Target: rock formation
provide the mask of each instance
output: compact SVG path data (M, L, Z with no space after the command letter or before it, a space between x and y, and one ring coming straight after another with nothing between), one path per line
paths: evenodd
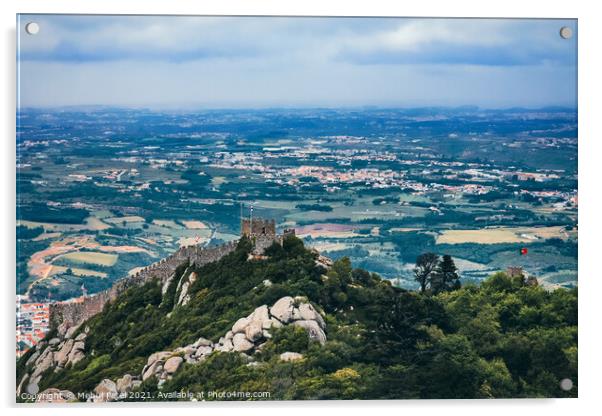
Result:
M22 392L26 392L30 394L37 394L39 391L38 385L44 372L54 367L54 371L59 371L69 365L75 365L85 357L85 341L88 327L76 337L71 338L76 331L70 331L62 338L57 337L51 339L47 342L43 341L36 346L36 350L31 356L25 364L34 370L29 374L25 374L22 379L17 390L17 396ZM74 329L79 329L75 326Z
M279 359L282 361L288 362L293 361L298 361L303 359L303 355L299 353L293 352L285 352L281 354L280 353Z
M62 403L73 402L78 401L74 393L68 390L62 390L54 388L50 388L43 391L38 395L36 399L36 403Z
M107 402L116 400L118 398L118 394L117 387L116 383L109 379L104 379L95 387L94 392L96 396L93 400L95 402Z
M117 399L152 377L156 377L159 387L172 377L181 367L185 363L194 365L203 361L215 351L230 353L241 353L249 359L249 366L260 365L253 358L253 353L260 350L263 344L271 338L270 329L282 327L284 325L295 325L306 329L309 338L321 344L325 343L327 339L325 333L326 325L324 320L314 307L303 298L294 298L287 296L277 300L271 308L265 305L256 308L249 316L238 319L224 336L220 337L217 343L213 343L208 339L201 337L192 344L176 348L172 351L159 351L152 354L147 358L147 362L138 377L127 374L115 381L106 379L101 381L94 390L96 396L92 401L109 401ZM296 352L285 352L278 357L283 361L297 361L303 359L303 355Z

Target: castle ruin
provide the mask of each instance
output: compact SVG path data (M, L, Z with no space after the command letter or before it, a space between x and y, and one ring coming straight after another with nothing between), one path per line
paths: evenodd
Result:
M276 231L275 220L267 220L259 218L243 218L241 221L241 235L251 239L257 237L265 236L269 236L276 237Z
M110 289L91 295L81 297L67 301L51 303L49 307L49 319L51 328L57 328L62 335L70 328L75 327L103 310L106 303L113 301L130 287L142 285L156 278L164 289L177 273L178 269L192 266L199 267L218 260L235 250L238 244L238 239L218 246L207 248L196 245L182 247L168 257L148 266L134 274L116 281ZM285 235L294 235L294 230L285 229L283 234L277 234L275 220L253 219L249 218L241 220L241 237L249 238L254 244L253 255L262 255L265 249L274 243L282 244Z
M275 242L282 244L284 238L288 235L295 235L295 229L285 229L281 235L277 234L275 220L271 219L254 218L252 217L241 219L241 237L249 238L253 243L255 247L253 253L255 255L261 255L269 246Z

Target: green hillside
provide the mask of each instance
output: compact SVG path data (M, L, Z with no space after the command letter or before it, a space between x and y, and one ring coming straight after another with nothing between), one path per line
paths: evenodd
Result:
M214 351L204 360L193 364L185 363L159 387L155 377L149 377L133 390L154 395L159 392L236 391L269 391L271 399L359 399L577 397L577 289L548 291L500 273L491 276L479 286L468 286L434 295L397 289L374 273L352 268L348 258L339 259L328 269L316 261L319 255L305 248L301 240L289 236L281 246L273 244L260 259L250 259L251 243L243 238L236 251L215 262L199 268L183 267L164 293L157 281L132 288L79 328L78 333L87 330L84 359L57 372L51 367L43 373L39 385L40 391L52 387L75 392L90 392L104 379L116 379L126 374L141 374L150 354L190 344L202 336L215 343L239 320L263 305L271 305L287 295L310 303L324 318L327 341L323 344L311 340L303 328L289 324L273 330L262 348L248 354ZM17 383L30 368L26 363L36 350L31 350L18 361ZM190 282L187 304L179 304L179 280ZM289 361L280 358L284 352L302 353L302 358ZM568 393L558 386L566 377L575 384ZM51 332L46 341L57 335Z

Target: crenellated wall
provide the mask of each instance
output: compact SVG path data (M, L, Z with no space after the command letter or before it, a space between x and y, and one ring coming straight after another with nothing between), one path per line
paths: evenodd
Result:
M62 336L70 328L78 325L102 311L105 304L116 299L121 294L131 287L141 285L157 278L162 286L173 276L179 267L192 265L199 267L219 260L236 249L239 241L234 241L217 246L206 248L194 245L182 247L171 255L142 269L133 275L121 279L115 282L111 288L95 294L66 301L53 303L49 305L50 328L57 328ZM268 247L275 242L282 244L284 236L290 234L294 235L294 230L285 230L284 235L260 235L253 237L255 247L254 252L259 255Z
M214 247L206 248L198 246L192 246L182 247L170 256L148 266L131 276L117 280L111 288L99 293L62 302L53 303L49 305L50 324L51 328L58 328L60 334L64 334L68 328L76 326L100 312L106 303L115 299L126 290L131 287L141 285L154 279L158 279L162 285L173 275L178 267L193 264L198 267L218 260L237 249L238 240Z

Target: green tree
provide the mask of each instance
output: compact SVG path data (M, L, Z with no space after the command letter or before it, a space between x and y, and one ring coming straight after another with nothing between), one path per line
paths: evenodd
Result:
M480 358L474 349L469 339L462 335L456 334L446 335L437 328L431 328L431 343L425 350L422 359L426 361L421 363L416 370L418 374L418 382L422 391L421 398L475 398L481 396L480 389L485 377Z
M415 279L420 285L420 290L423 294L426 291L427 287L430 283L431 277L439 263L439 257L437 254L430 252L424 253L418 256L414 270Z
M445 291L449 291L457 289L460 287L460 277L456 266L451 255L444 255L431 276L431 289L434 294Z

